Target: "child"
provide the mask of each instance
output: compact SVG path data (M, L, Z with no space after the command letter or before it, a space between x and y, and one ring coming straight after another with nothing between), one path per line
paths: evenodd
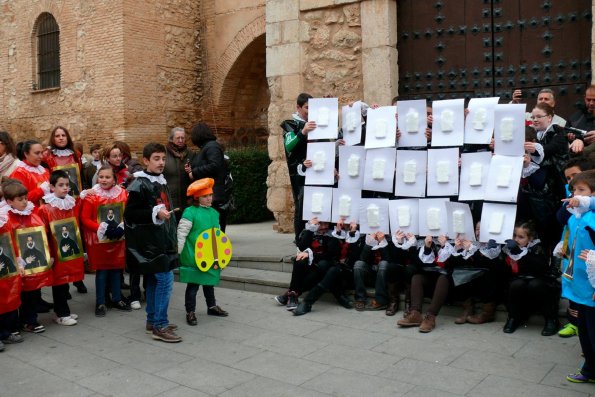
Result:
M42 197L46 204L40 207L39 214L46 225L49 240L51 240L50 249L54 263L52 267L53 275L53 281L52 292L56 317L55 322L60 325L71 326L77 324L77 315L70 312L68 302L68 283L82 280L84 276L84 261L82 248L78 240L79 232L77 219L79 210L75 199L68 194L70 182L68 174L62 170L55 170L50 175L50 186L52 193ZM65 223L60 223L61 220L69 220L70 231Z
M20 181L28 191L28 199L34 205L38 205L44 195L49 193L49 171L41 165L43 148L39 142L32 140L28 140L24 142L17 144L17 151L20 161L10 177Z
M203 285L203 292L208 307L207 314L215 316L225 317L229 314L216 304L214 286L219 284L221 269L216 262L206 272L199 269L196 264L195 253L195 244L200 234L206 230L219 227L219 213L212 207L214 179L210 178L203 178L192 183L187 190L187 196L193 198L193 205L185 209L178 226L177 241L180 258L180 281L187 283L185 298L186 320L189 325L194 326L198 324L195 312L196 306L196 295L200 285Z
M575 196L569 200L569 207L574 207L575 211L568 221L568 229L569 233L567 243L563 240L556 246L555 254L563 256L562 295L574 303L578 312L577 319L578 334L581 346L585 359L584 365L578 373L567 375L567 381L579 383L595 382L595 271L594 266L595 246L594 242L595 214L589 207L590 202L589 196L595 196L595 169L577 174L570 183L570 188Z
M545 319L545 324L541 334L546 337L558 333L559 325L557 317L558 287L549 269L549 263L537 237L535 227L532 222L517 222L512 240L507 240L503 252L507 255L506 262L510 268L513 277L509 284L508 293L508 318L503 329L504 333L512 333L526 320L533 310L540 309Z
M24 275L24 268L18 265L15 255L16 252L12 243L11 230L6 212L0 211L0 238L5 242L0 248L0 351L4 351L6 344L21 343L24 339L19 332L18 315L18 309L21 304L21 289L22 283L21 276Z
M584 171L587 171L591 169L591 163L586 157L577 157L569 160L564 169L564 174L569 185L575 176ZM568 323L557 333L561 337L570 337L578 335L578 331L577 318L578 314L577 309L577 305L571 300L569 300L569 305L567 311L567 317ZM559 214L558 219L562 225L566 225L567 221L571 214L563 208L557 213ZM568 196L570 196L570 192L566 184L566 191ZM562 235L564 235L569 232L566 227Z
M165 164L166 150L162 144L150 143L143 148L143 160L146 170L134 173L135 178L128 188L129 194L124 214L126 242L126 259L131 273L145 274L146 280L146 310L147 314L146 331L152 333L153 339L171 343L181 342L182 338L175 333L176 326L168 322L167 310L173 287L173 270L177 265L177 247L176 224L167 183L162 174Z
M109 228L104 218L100 223L99 218L101 207L108 205L115 207L119 204L122 208L127 199L127 192L116 184L116 178L113 168L108 165L103 165L97 173L97 184L91 189L91 193L85 191L81 195L81 220L85 244L87 251L89 264L96 273L95 281L96 287L96 298L95 315L99 317L105 316L107 312L106 301L106 292L108 280L112 294L112 308L123 311L130 311L132 307L122 300L121 293L120 275L125 266L125 242L121 239L124 234L122 222L116 227Z
M40 333L45 331L45 327L38 323L36 306L41 299L41 287L52 285L52 278L51 261L45 255L48 250L45 238L45 224L35 210L34 204L27 199L28 192L24 185L16 180L9 180L2 183L2 190L8 206L2 207L2 214L8 216L9 227L13 230L12 241L16 251L17 261L24 267L24 272L21 298L20 319L23 331ZM18 236L26 233L31 233L26 238ZM41 238L36 241L32 238L38 234ZM40 242L42 246L37 246Z
M439 236L438 240L440 248L433 242L432 236L426 236L424 243L419 250L416 274L412 275L410 288L411 300L411 305L407 315L396 323L401 327L408 327L419 326L419 332L426 333L430 332L436 327L436 318L448 295L450 280L449 271L445 268L444 264L450 255L452 254L453 248L448 241L446 236ZM433 289L433 294L431 304L426 314L423 317L421 313L424 295L424 291L428 289Z
M102 165L101 160L101 146L98 144L93 144L90 148L91 155L92 157L92 161L86 163L83 167L82 173L83 187L84 189L88 189L93 186L92 181L97 172Z

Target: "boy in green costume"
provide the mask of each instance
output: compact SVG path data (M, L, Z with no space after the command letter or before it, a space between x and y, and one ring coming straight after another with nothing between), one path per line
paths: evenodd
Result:
M229 314L216 304L214 286L219 284L221 269L217 261L207 271L203 271L196 265L195 247L201 233L212 228L219 228L219 213L212 207L214 179L210 178L204 178L194 182L188 187L187 196L193 198L193 205L185 209L178 227L178 251L180 255L180 281L187 283L185 295L186 321L190 325L197 325L197 320L195 312L196 306L196 296L200 286L203 285L203 292L208 307L207 314L223 317Z

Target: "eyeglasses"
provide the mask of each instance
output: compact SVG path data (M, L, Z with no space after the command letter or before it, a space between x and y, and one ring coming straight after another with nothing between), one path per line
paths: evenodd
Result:
M548 116L546 115L537 115L533 116L533 115L529 118L532 120L540 119Z

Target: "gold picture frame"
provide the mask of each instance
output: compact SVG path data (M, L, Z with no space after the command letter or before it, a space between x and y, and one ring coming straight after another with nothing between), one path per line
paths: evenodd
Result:
M15 234L19 255L25 262L25 275L34 274L49 270L51 267L49 248L45 226L37 226L14 230ZM32 241L33 246L29 245ZM40 245L42 249L38 249Z
M80 170L78 164L73 163L71 164L63 165L54 167L53 170L62 170L66 172L69 176L70 185L70 189L69 194L76 198L78 198L82 189Z
M103 222L110 224L111 222L115 222L116 226L123 222L124 218L124 202L119 202L117 203L111 203L105 204L98 206L97 215L97 223L100 224ZM124 235L119 239L108 239L100 240L99 243L107 243L119 241L124 240ZM113 219L109 218L113 215ZM110 210L113 212L110 214Z
M84 256L82 240L76 217L71 217L50 222L50 229L56 245L56 251L60 257L60 261L64 262L76 259ZM63 236L66 231L67 235Z
M6 232L1 234L0 235L0 279L11 277L18 273L18 265L12 239L12 232Z

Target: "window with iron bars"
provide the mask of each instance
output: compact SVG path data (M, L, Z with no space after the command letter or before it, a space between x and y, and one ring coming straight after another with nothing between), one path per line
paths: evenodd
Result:
M60 87L60 58L59 27L54 17L48 13L42 13L38 18L36 31L37 45L37 88L34 84L34 89L44 89Z

